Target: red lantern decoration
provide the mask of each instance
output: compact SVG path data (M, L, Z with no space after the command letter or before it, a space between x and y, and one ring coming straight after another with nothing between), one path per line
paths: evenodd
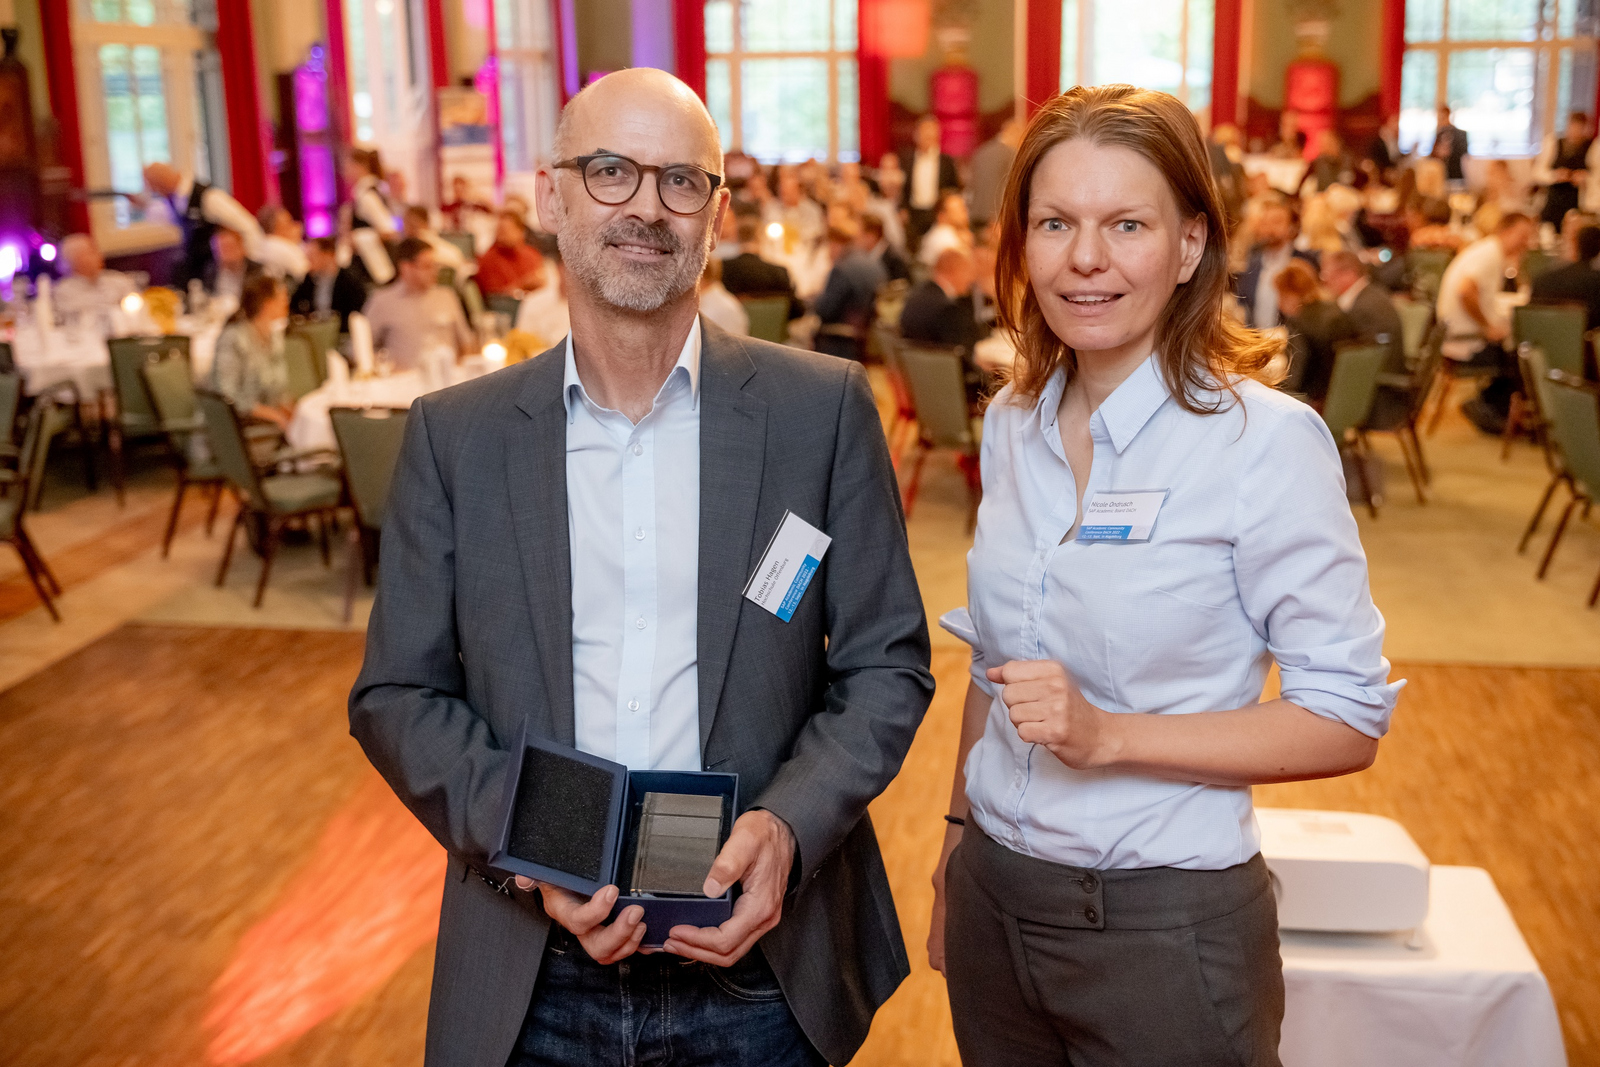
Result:
M859 9L861 48L866 53L887 58L918 58L924 54L927 47L931 17L930 0L861 0Z

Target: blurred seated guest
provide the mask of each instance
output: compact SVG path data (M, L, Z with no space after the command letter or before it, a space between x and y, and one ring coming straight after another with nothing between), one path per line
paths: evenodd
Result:
M1335 184L1353 185L1355 176L1354 167L1345 150L1342 140L1333 129L1320 131L1316 138L1317 155L1312 159L1307 178L1314 183L1316 193L1325 192Z
M1298 112L1291 109L1285 109L1280 116L1278 140L1268 150L1268 154L1274 158L1293 159L1303 158L1308 137L1300 127Z
M1362 206L1361 194L1348 185L1334 184L1327 191L1315 194L1306 200L1302 213L1299 236L1296 241L1296 247L1317 257L1323 254L1344 249L1359 251L1363 246L1356 220Z
M425 355L435 348L447 347L458 355L475 349L475 339L466 322L459 299L453 290L437 285L438 268L432 247L419 238L404 238L394 254L399 279L369 296L363 312L371 323L375 348L385 350L393 368L405 371L421 366Z
M402 217L402 236L407 237L416 237L426 242L434 250L436 262L442 267L449 268L456 272L458 281L468 266L468 260L458 247L442 238L432 227L429 210L424 205L410 205L405 208Z
M493 214L493 208L487 203L476 198L472 192L470 183L463 175L457 175L452 178L450 186L451 196L449 201L441 205L440 210L446 226L453 231L464 231L469 229L469 216L476 214Z
M293 411L293 400L288 391L288 373L282 346L282 331L288 317L289 301L282 279L259 273L245 282L237 310L217 340L210 376L210 388L225 397L242 416L286 428Z
M1596 157L1597 139L1590 133L1588 114L1574 111L1569 115L1564 133L1559 136L1552 134L1546 137L1532 168L1532 181L1545 187L1545 202L1539 220L1560 229L1568 212L1578 209L1592 172L1600 170L1600 160Z
M300 224L287 209L279 205L267 204L258 209L257 220L263 235L257 245L254 257L261 265L264 272L275 277L284 278L291 287L305 277L309 267L308 257L303 245L303 230Z
M996 281L997 255L998 241L984 241L974 249L973 260L975 279L972 294L975 321L984 335L991 332L998 316Z
M1280 197L1261 205L1254 223L1254 243L1246 258L1245 267L1236 280L1235 293L1245 313L1247 324L1259 330L1279 324L1278 293L1272 282L1293 259L1313 260L1311 255L1294 247L1295 231L1294 218L1288 205Z
M933 114L925 114L918 121L915 128L913 147L902 153L899 163L906 177L901 202L908 214L907 240L909 249L920 251L921 238L935 223L941 197L945 191L960 188L960 180L954 159L942 151L942 134L940 122Z
M860 222L862 244L867 253L882 266L889 280L910 280L909 267L904 257L888 241L881 218L873 214L864 214Z
M907 251L905 230L901 206L905 175L899 164L899 157L891 153L886 153L877 173L874 192L869 196L863 212L864 216L870 215L881 222L885 238L898 254L904 257Z
M972 299L975 277L974 261L970 252L951 247L941 254L933 267L931 276L913 287L906 298L899 324L901 334L907 341L964 348L969 359L971 348L985 333L976 320Z
M742 250L738 234L738 224L742 213L748 213L741 204L724 211L718 233L718 240L712 251L712 257L721 260L731 259L739 255Z
M1578 303L1586 307L1586 329L1600 328L1600 270L1596 269L1595 261L1600 255L1600 226L1589 224L1578 229L1575 241L1576 261L1549 270L1535 278L1532 284L1532 301L1538 303Z
M1381 176L1399 166L1403 158L1399 143L1399 121L1397 115L1390 115L1380 126L1378 130L1368 142L1364 152L1364 159L1372 163Z
M847 358L857 358L860 343L875 314L877 291L888 280L884 268L858 246L858 230L836 226L828 233L828 246L833 263L823 291L813 305L821 323L816 340L816 350Z
M1355 340L1363 344L1380 344L1386 347L1386 358L1380 369L1382 373L1403 375L1407 373L1402 324L1390 291L1370 277L1366 266L1358 255L1346 249L1322 257L1321 281L1350 321ZM1367 422L1371 427L1387 429L1399 424L1410 408L1410 389L1380 384Z
M337 243L333 237L320 237L311 241L308 247L309 271L291 295L290 307L293 314L305 317L333 314L338 316L340 332L348 332L348 314L361 310L367 298L366 289L354 272L339 265L337 255Z
M71 272L56 285L54 298L57 311L66 314L78 313L90 316L101 315L119 307L125 297L135 292L134 282L124 273L105 269L103 257L91 235L74 232L60 243L61 256Z
M484 296L521 293L538 289L545 281L543 256L538 250L529 245L523 220L515 211L503 210L498 219L494 244L478 258L476 281Z
M204 279L212 259L212 235L218 227L225 227L245 236L247 252L261 236L257 221L246 208L225 191L181 172L168 163L158 162L147 166L143 173L148 189L165 203L173 221L181 230L182 257L172 282L180 291L186 289L189 280Z
M1445 199L1426 198L1415 202L1407 209L1408 249L1429 249L1459 251L1466 243L1464 235L1451 226L1451 211Z
M1420 197L1428 199L1448 200L1449 195L1447 166L1443 161L1432 157L1417 160L1411 169L1414 174L1416 194Z
M1505 343L1510 333L1509 313L1497 296L1505 289L1507 270L1519 263L1534 233L1534 222L1529 216L1511 212L1502 218L1497 232L1472 243L1459 252L1446 269L1440 283L1436 317L1447 329L1443 353L1463 368L1495 371L1495 377L1471 400L1462 407L1463 414L1483 432L1496 435L1503 431L1512 393L1517 389L1519 373L1514 355L1508 352Z
M791 319L804 313L797 300L789 271L784 266L770 262L761 256L763 221L758 215L743 215L738 220L738 235L742 251L738 255L723 261L722 284L731 293L737 296L787 296L791 302Z
M1585 226L1600 225L1600 218L1595 215L1576 210L1572 210L1567 213L1560 231L1559 248L1559 259L1566 263L1579 263L1581 258L1577 243L1577 236Z
M795 252L799 248L809 249L826 234L826 218L822 207L806 196L798 175L792 168L782 168L779 172L776 198L765 205L763 217L768 223L777 222L783 226L783 249L786 254Z
M1355 330L1348 317L1322 290L1315 270L1307 261L1295 259L1289 262L1274 278L1279 308L1289 332L1289 370L1281 386L1285 391L1301 393L1318 405L1325 399L1334 361L1336 343L1355 338Z
M263 272L261 264L246 257L243 237L235 231L219 227L212 236L213 259L202 280L203 288L214 298L230 299L237 305L247 280Z
M741 302L724 287L721 281L721 271L722 261L709 256L698 285L700 314L706 319L731 334L742 336L749 336L749 316Z
M959 192L950 191L940 198L935 224L926 231L918 251L918 259L925 265L931 267L946 250L955 249L970 253L974 242L965 200Z
M553 251L545 257L551 278L545 285L526 296L520 303L515 324L515 329L531 334L539 339L546 348L552 347L563 339L571 329L566 288L566 272L558 249Z

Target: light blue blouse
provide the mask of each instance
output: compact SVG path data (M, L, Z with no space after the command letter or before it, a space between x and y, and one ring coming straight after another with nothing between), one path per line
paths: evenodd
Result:
M987 409L982 446L983 499L968 563L969 608L947 616L946 627L973 644L973 678L993 698L984 732L965 768L973 817L988 835L1020 853L1098 870L1164 866L1216 870L1247 861L1260 850L1249 789L1188 784L1119 773L1069 770L1045 748L1021 742L984 670L1011 660L1052 659L1065 665L1091 703L1113 713L1178 714L1230 709L1258 702L1272 660L1279 664L1284 699L1376 738L1384 734L1402 682L1388 683L1389 664L1381 655L1384 621L1371 601L1364 552L1347 502L1339 454L1323 421L1311 408L1252 380L1239 383L1242 401L1215 415L1193 415L1172 400L1153 357L1132 374L1092 415L1093 460L1088 491L1170 489L1147 544L1063 541L1077 519L1076 485L1055 423L1065 375L1058 371L1034 405L1017 407L1008 386Z

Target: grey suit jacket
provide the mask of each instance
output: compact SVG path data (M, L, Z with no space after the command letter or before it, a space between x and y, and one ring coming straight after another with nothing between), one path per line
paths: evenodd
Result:
M933 692L924 610L911 566L895 480L866 376L857 364L730 335L703 321L698 626L699 725L703 767L740 774L740 802L781 815L795 832L799 873L780 922L760 943L797 1018L817 1049L834 1064L847 1063L864 1040L872 1015L908 972L908 959L866 806L895 776ZM423 398L413 406L391 492L365 663L349 699L351 732L402 800L450 853L429 1014L426 1063L432 1067L502 1067L530 1003L549 925L535 893L500 895L468 868L488 869L509 746L525 720L538 735L572 745L571 577L565 479L564 349L559 347L523 364ZM787 508L834 538L817 575L788 624L741 597L747 577Z
M1402 324L1389 291L1375 281L1370 281L1357 295L1347 314L1362 343L1376 343L1379 337L1387 337L1387 354L1382 369L1384 373L1404 374L1407 370L1404 356Z

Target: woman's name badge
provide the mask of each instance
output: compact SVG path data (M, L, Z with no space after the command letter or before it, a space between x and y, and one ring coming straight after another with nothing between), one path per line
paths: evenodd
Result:
M1112 542L1141 543L1149 540L1160 510L1169 490L1103 491L1091 493L1084 505L1082 521L1076 540L1080 542Z

